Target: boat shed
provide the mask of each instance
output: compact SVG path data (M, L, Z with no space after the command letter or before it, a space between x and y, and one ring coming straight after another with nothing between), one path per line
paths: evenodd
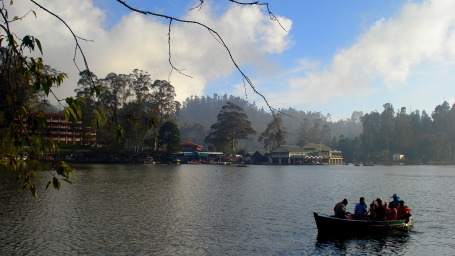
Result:
M343 161L342 152L337 150L334 150L327 146L323 144L311 143L309 143L305 145L304 144L303 149L308 152L308 154L314 157L318 157L321 164L329 164L334 165L343 164Z
M250 157L250 162L253 164L269 164L270 154L271 153L265 150L257 150L257 151L253 153Z
M271 154L272 164L283 165L302 164L305 160L306 155L307 157L308 152L303 148L299 146L295 146L281 145L271 151Z
M271 163L278 165L289 165L312 164L322 164L339 165L343 164L343 159L341 151L334 150L323 144L309 143L302 147L298 146L292 146L282 145L276 148L271 151Z

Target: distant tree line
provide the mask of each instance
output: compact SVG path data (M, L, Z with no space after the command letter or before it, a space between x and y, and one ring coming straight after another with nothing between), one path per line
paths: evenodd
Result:
M408 161L420 161L424 162L431 161L436 161L441 162L454 160L455 138L455 105L451 107L447 101L437 106L430 116L424 111L421 112L417 110L407 114L406 108L402 108L396 112L392 105L388 103L384 105L384 109L381 113L377 112L372 112L362 117L363 128L363 132L360 138L361 143L356 146L361 153L358 158L377 160L375 159L390 161L394 153L399 153L404 155Z
M210 130L211 125L216 123L216 118L219 112L227 102L239 106L246 115L254 131L249 137L238 142L238 153L263 149L270 150L279 145L298 145L302 146L308 143L322 143L334 149L343 151L344 161L367 161L390 162L393 154L403 154L406 160L413 163L433 161L441 162L448 161L454 161L455 139L455 106L450 107L448 102L438 105L430 116L424 111L416 110L410 113L406 113L406 108L395 110L391 103L384 104L384 110L380 113L376 111L365 114L360 111L354 111L351 117L343 120L331 121L330 114L324 115L319 112L302 111L291 108L278 110L285 115L280 115L275 119L263 109L239 97L215 94L211 96L193 96L184 101L178 118L182 140L194 142L208 147L209 145L205 139Z
M391 161L394 153L404 154L408 161L416 162L437 161L453 161L455 141L455 109L446 102L437 106L430 116L424 111L416 110L408 114L405 107L396 111L390 103L385 104L382 113L375 111L365 114L356 110L350 118L333 122L330 114L324 115L320 112L303 111L292 108L279 109L279 114L274 118L270 113L240 97L214 94L213 96L191 96L181 104L175 100L175 88L165 80L153 80L147 72L136 69L129 74L120 74L110 73L103 78L98 78L95 74L84 71L80 73L80 78L76 91L78 104L81 108L81 119L85 128L97 128L97 142L104 152L120 153L129 152L144 152L155 153L160 152L167 159L171 153L178 151L180 142L190 141L204 146L205 150L215 150L233 154L240 154L263 149L270 150L280 145L297 145L302 146L308 143L322 143L334 149L343 151L344 161ZM49 103L38 95L32 94L28 97L35 106L43 111L56 111ZM93 82L97 85L96 89L102 92L98 98L93 97ZM6 121L3 114L0 119ZM111 125L102 125L108 121Z

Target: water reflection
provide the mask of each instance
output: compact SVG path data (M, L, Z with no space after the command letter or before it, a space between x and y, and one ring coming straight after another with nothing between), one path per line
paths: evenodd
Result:
M394 254L403 255L407 250L407 245L410 240L410 233L398 231L400 232L395 232L386 234L366 235L359 234L345 235L340 235L318 234L315 245L315 253L326 255L330 254L347 255L345 254L354 255L387 255Z
M441 167L391 167L307 166L251 166L244 168L222 166L96 165L82 165L73 186L63 186L59 193L52 190L42 191L38 200L33 199L29 193L20 193L15 182L16 173L0 173L0 254L11 255L259 255L430 255L436 251L438 255L453 255L455 240L453 212L446 207L455 205L455 174L452 169ZM385 236L346 236L338 237L318 235L312 211L330 212L336 202L345 197L350 200L362 196L370 198L390 196L391 191L398 192L412 208L415 219L413 233L401 232ZM45 187L48 173L42 173L41 187ZM434 198L443 203L435 204Z

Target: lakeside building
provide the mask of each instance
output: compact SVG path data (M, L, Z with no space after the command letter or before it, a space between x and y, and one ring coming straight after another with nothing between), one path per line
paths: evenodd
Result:
M202 151L204 146L194 143L190 142L185 142L181 144L181 152L172 154L175 159L183 163L208 163L221 162L222 157L224 152L206 152Z
M42 139L44 140L76 145L97 145L96 130L89 127L84 128L81 121L65 121L65 113L44 113L46 120L47 125L40 131L35 133L41 135Z
M189 142L185 142L181 144L182 150L181 148L182 152L198 152L202 150L203 148L203 146L195 143Z
M282 145L278 147L273 149L270 154L270 163L278 165L290 165L313 164L324 164L339 165L343 164L343 159L341 151L333 150L325 145L322 144L309 143L302 147L298 146L294 146Z
M258 150L254 152L248 152L244 157L244 162L250 164L255 164L259 165L264 164L269 164L270 154L271 153L265 150Z

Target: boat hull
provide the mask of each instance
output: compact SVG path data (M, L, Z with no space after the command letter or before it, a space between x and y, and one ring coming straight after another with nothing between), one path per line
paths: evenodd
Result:
M332 216L321 214L314 212L315 221L319 232L338 233L343 233L378 232L396 230L409 231L412 227L412 216L407 223L405 219L395 220L387 220L383 221L369 220L365 220L343 219Z

